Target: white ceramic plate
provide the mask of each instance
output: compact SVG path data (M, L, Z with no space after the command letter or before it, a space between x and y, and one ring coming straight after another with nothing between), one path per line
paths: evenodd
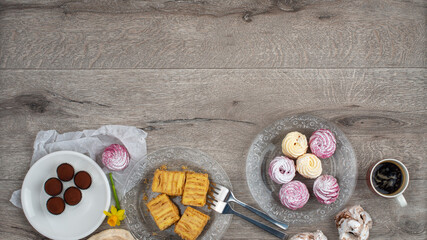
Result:
M59 151L47 155L36 162L29 170L24 180L21 193L22 206L26 217L32 226L40 233L48 238L57 239L78 239L86 237L97 229L103 221L105 217L103 211L109 209L110 205L111 194L107 177L95 161L83 154L70 151ZM50 197L44 190L44 184L46 180L52 177L57 177L56 170L61 163L70 163L74 168L76 173L82 170L86 171L92 176L92 183L89 189L82 190L82 199L80 203L74 206L66 205L64 212L59 215L54 215L48 212L45 204ZM65 190L69 187L74 185L73 180L67 182L63 182L63 192L58 196L62 197Z

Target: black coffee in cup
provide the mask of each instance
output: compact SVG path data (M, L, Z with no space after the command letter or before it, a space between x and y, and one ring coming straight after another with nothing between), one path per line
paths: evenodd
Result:
M372 178L373 187L379 192L383 194L392 194L398 191L402 185L403 181L403 174L401 168L393 162L386 161L379 164L375 167L373 171Z

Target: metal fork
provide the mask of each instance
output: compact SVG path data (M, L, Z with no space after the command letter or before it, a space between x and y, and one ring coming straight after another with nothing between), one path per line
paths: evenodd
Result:
M220 213L225 214L233 214L240 217L249 222L268 232L277 237L283 240L287 239L288 238L287 234L283 233L264 224L246 216L240 213L235 211L230 205L231 204L222 201L218 201L213 198L212 196L208 195L208 199L207 203L210 208Z
M227 188L223 186L214 183L210 185L211 189L211 195L212 193L214 199L218 201L223 201L228 203L230 202L234 202L251 211L266 220L282 229L287 230L288 228L288 224L277 221L261 211L242 202L235 198L234 194Z

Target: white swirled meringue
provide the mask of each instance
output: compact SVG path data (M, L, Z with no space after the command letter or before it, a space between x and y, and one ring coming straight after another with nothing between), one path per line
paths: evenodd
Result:
M307 152L308 146L306 136L296 131L295 132L291 132L286 135L282 142L282 152L283 152L285 156L295 159L304 154Z
M296 170L304 177L312 179L316 178L321 175L322 171L322 164L319 158L318 158L313 154L308 153L301 156L297 159L296 166L297 164Z
M327 240L327 238L323 233L322 231L318 230L315 232L306 232L297 234L291 237L289 240Z
M130 158L129 154L127 150L124 146L117 144L113 144L106 148L105 149L102 155L102 162L108 169L113 171L122 170L126 168L129 164Z
M354 206L350 207L343 210L335 216L335 222L338 229L339 237L340 240L367 240L369 237L369 231L372 226L373 222L371 217L359 204Z
M270 163L268 172L271 179L275 182L279 184L287 183L291 181L295 176L296 171L295 169L295 165L294 161L286 157L282 156L277 156L279 157L274 158Z
M319 129L313 133L309 140L310 149L312 153L316 155L318 157L324 159L332 156L334 153L336 149L336 141L335 137L332 132L328 129Z
M288 183L282 185L282 186L279 193L279 197L281 201L282 204L288 208L294 210L301 208L308 202L309 197L309 193L307 188L305 184L299 181L295 180Z
M313 185L313 190L314 194L319 202L325 204L330 204L334 202L335 202L339 195L340 189L339 185L338 184L337 179L330 175L323 175L318 178L315 181Z

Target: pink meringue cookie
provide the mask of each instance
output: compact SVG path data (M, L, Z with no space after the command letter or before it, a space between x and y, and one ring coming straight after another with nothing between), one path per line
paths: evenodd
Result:
M325 204L330 204L334 202L335 202L339 195L340 189L339 185L338 184L337 179L330 175L323 175L318 178L315 181L313 185L313 190L314 194L319 202Z
M280 190L279 195L282 204L288 208L294 210L301 208L308 202L309 197L309 193L307 188L305 184L299 181L295 180L285 184L284 184Z
M336 140L332 132L328 129L319 129L313 133L309 140L310 149L313 154L320 158L324 159L329 157L333 155L336 149Z
M271 179L275 182L279 184L287 183L291 181L295 176L296 170L294 161L286 157L282 156L278 156L271 161L269 166L269 170L268 172Z
M125 169L129 164L130 158L129 154L127 150L124 146L117 144L113 144L106 148L105 149L102 155L102 162L109 170L116 171Z

